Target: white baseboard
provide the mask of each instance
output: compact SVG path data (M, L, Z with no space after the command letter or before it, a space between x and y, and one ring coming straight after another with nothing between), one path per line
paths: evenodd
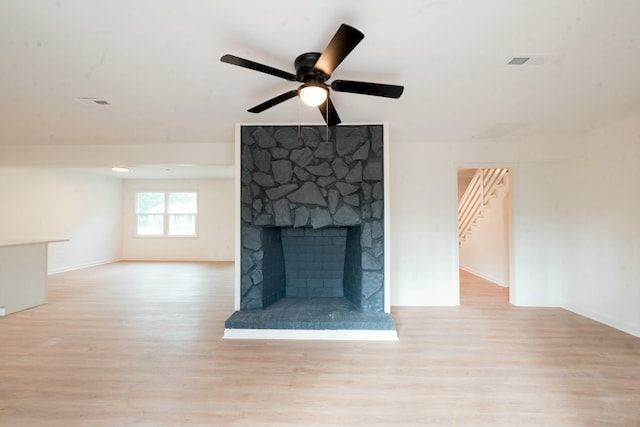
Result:
M52 269L49 269L47 273L50 275L55 274L76 270L93 267L117 262L122 260L119 258L110 259L94 262L79 264Z
M174 258L170 259L161 258L129 258L125 259L121 258L113 258L115 259L103 260L103 261L74 265L47 270L49 275L56 274L87 268L123 261L140 262L233 262L234 259L221 258L209 259L178 259Z
M576 314L587 318L603 324L610 327L640 338L640 327L637 325L632 325L625 322L621 322L606 316L595 313L572 306L563 306L563 308Z
M365 341L398 341L397 330L312 330L290 329L225 329L223 339L261 339L284 340L342 340Z
M477 271L471 268L464 266L460 265L459 267L460 269L479 277L486 280L503 287L509 287L509 284L503 281Z

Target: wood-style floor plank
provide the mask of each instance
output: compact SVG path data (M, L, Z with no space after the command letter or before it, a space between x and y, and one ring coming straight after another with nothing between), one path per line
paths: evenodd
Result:
M135 263L124 262L49 276L50 304L0 318L0 426L362 426L640 426L640 339L560 309L510 307L506 290L462 271L461 276L461 307L394 307L392 311L400 337L399 342L265 341L222 340L224 321L233 311L233 265L229 263Z

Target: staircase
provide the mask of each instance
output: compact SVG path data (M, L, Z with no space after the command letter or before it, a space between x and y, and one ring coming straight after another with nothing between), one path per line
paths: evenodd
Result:
M459 202L458 207L459 241L459 245L465 240L467 235L480 217L482 217L484 210L488 205L491 198L495 197L497 189L505 185L508 176L509 168L480 168L476 172L465 192Z

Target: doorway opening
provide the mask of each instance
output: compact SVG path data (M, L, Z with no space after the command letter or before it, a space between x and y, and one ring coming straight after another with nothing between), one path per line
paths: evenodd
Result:
M457 171L458 205L458 244L460 283L460 301L461 305L482 304L509 304L511 262L510 249L511 187L511 169L507 167L492 167L459 167Z

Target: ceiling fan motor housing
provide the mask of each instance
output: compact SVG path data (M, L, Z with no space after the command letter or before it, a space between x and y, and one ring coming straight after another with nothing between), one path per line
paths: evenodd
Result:
M324 83L330 76L326 75L320 71L314 68L317 61L321 54L316 52L310 52L299 55L293 63L296 70L296 80L300 82L307 83L317 82Z

